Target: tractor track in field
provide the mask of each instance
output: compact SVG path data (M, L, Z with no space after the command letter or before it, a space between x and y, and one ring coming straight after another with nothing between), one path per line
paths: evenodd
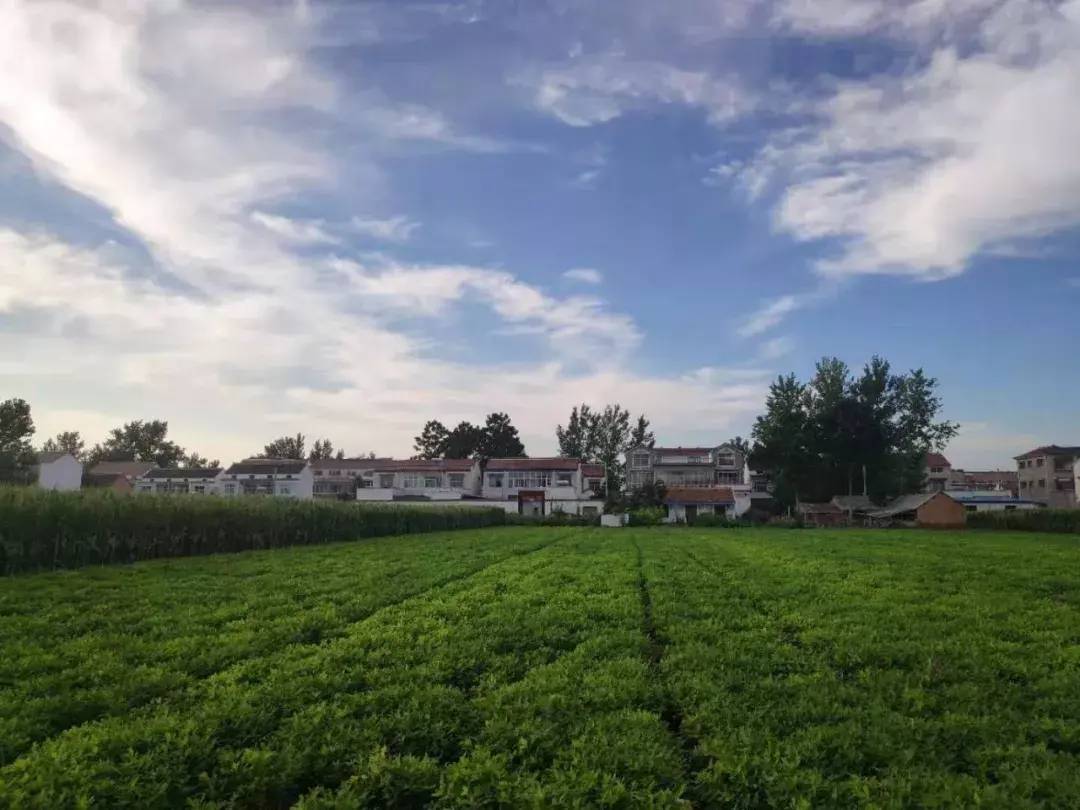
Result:
M644 556L639 543L635 539L638 573L638 587L642 609L642 632L646 641L643 657L649 669L662 701L660 717L668 732L678 745L682 758L687 791L686 798L692 808L702 806L693 796L693 777L706 764L698 752L699 742L686 731L685 715L664 681L662 663L669 643L655 624L650 586L644 570Z

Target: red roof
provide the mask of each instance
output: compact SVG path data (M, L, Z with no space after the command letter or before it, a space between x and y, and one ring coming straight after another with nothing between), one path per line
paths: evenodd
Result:
M945 456L939 453L932 452L927 454L926 459L926 465L929 467L951 467L951 464Z
M675 487L667 489L664 501L668 504L719 504L730 505L735 503L731 488L711 487Z
M582 475L587 478L597 478L604 477L605 473L603 465L599 464L582 464Z
M487 469L493 471L534 470L547 470L572 471L577 470L581 463L579 459L573 458L556 457L554 458L512 458L490 459L487 464Z
M374 459L366 458L352 458L340 459L331 458L327 459L312 460L309 465L316 470L331 470L335 469L346 470L368 470L375 469L375 465L383 463L393 462L393 459L385 458Z
M1080 455L1080 446L1067 446L1049 445L1039 447L1020 455L1013 457L1016 459L1025 459L1031 457L1047 456L1066 455Z
M462 472L469 471L475 462L470 459L409 459L405 460L382 459L372 461L370 469L377 472Z

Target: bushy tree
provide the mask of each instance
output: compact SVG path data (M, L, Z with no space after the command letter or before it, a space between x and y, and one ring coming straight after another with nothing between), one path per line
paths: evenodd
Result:
M280 437L265 445L263 453L259 456L267 458L305 459L305 438L303 434L298 432L294 437L286 436Z
M565 429L561 424L555 429L561 456L581 459L588 462L602 464L605 468L605 484L612 494L621 490L624 479L624 454L630 449L637 446L653 447L655 441L649 421L643 414L632 425L629 411L616 403L607 405L601 410L595 410L586 404L573 407Z
M482 427L463 420L452 430L448 430L443 423L437 420L427 421L420 435L414 438L415 458L422 459L451 458L457 459L480 458L525 457L525 450L517 430L506 413L495 412L488 415Z
M332 443L329 439L317 439L313 444L309 454L309 460L313 461L333 458L334 450Z
M591 459L595 457L595 417L589 405L583 403L579 406L573 406L565 429L561 424L556 426L556 437L558 442L560 455L569 458Z
M31 469L37 460L31 443L31 438L35 431L29 403L19 397L0 402L0 481L14 481L21 482L29 479Z
M180 466L187 469L217 469L221 467L220 460L216 459L211 460L203 456L196 452L191 452L182 460Z
M160 467L176 467L187 457L184 449L167 438L168 422L163 420L134 420L112 430L104 442L96 445L87 455L87 465L92 466L100 461L109 460L143 461L153 463Z
M429 420L424 426L422 431L414 440L415 459L428 459L444 458L449 432L444 424L437 420Z
M483 458L506 458L525 457L525 448L519 437L519 433L507 414L499 412L495 412L488 415L480 435L476 454Z
M78 459L82 459L85 451L85 443L79 431L64 431L57 434L55 438L47 439L42 446L43 452L60 452L67 453Z

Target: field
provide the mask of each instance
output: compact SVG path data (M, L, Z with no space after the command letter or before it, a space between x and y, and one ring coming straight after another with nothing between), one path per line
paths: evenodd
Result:
M37 574L0 580L0 806L9 807L602 807L1075 807L1080 805L1080 536L1036 534L676 529L573 529L502 527Z

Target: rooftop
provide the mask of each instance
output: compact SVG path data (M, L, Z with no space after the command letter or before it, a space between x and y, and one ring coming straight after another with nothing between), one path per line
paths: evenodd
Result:
M250 458L233 464L225 471L230 474L297 474L303 471L308 462L302 459L260 458Z
M665 504L699 504L732 505L735 501L731 488L715 487L673 487L667 489L664 500Z
M947 458L941 453L932 452L926 454L926 466L931 467L951 467L951 465Z
M157 468L151 470L144 474L143 478L172 479L207 479L214 478L221 472L221 468Z
M148 471L155 468L155 464L151 462L131 461L102 461L87 472L93 475L121 475L132 478L142 476Z
M46 464L51 463L66 455L70 455L65 451L47 452L41 451L36 453L37 464Z
M1043 456L1056 456L1061 455L1080 456L1080 446L1069 446L1047 445L1033 449L1013 458L1017 460Z
M573 471L577 470L581 463L578 458L550 457L548 458L504 458L490 459L487 464L487 471L541 470Z

